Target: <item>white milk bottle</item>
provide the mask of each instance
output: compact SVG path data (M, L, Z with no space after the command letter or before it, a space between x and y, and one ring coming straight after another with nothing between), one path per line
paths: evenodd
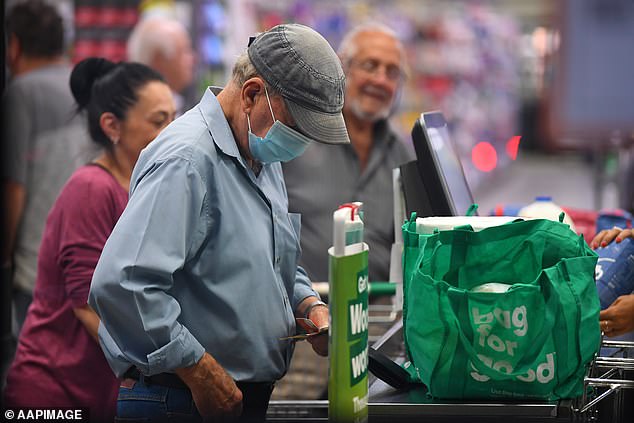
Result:
M518 216L522 217L547 219L555 221L559 221L559 215L564 211L564 223L568 224L572 230L576 232L576 229L574 223L568 214L559 206L553 202L551 196L537 196L534 202L526 206L519 210Z

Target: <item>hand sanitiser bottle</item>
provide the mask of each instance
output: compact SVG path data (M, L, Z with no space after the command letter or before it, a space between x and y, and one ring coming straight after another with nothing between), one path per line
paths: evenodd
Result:
M368 246L363 241L362 203L358 202L343 205L333 213L333 246L328 250L329 258L329 297L330 319L329 348L329 375L328 380L329 422L341 423L366 422L368 414L368 281Z

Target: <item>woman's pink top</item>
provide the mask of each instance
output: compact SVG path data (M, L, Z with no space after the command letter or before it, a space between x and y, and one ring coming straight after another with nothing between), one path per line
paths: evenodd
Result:
M126 205L129 195L106 170L97 165L91 164L80 168L70 177L49 213L44 231L38 258L38 269L33 301L30 306L19 339L16 355L8 374L5 395L5 407L62 407L89 408L89 421L112 421L115 414L119 383L108 365L98 344L74 314L73 309L86 305L93 273L105 243Z

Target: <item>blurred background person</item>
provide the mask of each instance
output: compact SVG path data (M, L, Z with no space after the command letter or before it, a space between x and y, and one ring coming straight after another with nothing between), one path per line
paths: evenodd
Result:
M377 23L368 23L354 29L344 37L338 51L346 76L346 87L343 113L351 144L342 146L310 145L304 155L283 165L289 200L289 210L301 213L303 225L301 244L302 250L301 262L312 281L328 281L328 249L332 243L332 213L341 204L351 201L363 201L365 211L364 238L373 250L369 260L369 276L371 281L387 281L389 276L390 249L394 240L392 170L412 158L413 154L398 137L388 122L405 75L405 56L403 46L392 29Z
M289 198L289 211L302 214L301 255L300 260L312 281L328 281L328 249L332 244L332 213L341 204L353 201L362 201L366 212L364 216L364 239L370 245L369 274L371 281L387 281L389 277L390 251L394 240L392 169L412 159L412 154L390 126L388 119L394 109L406 70L404 49L396 34L387 26L377 23L369 23L356 27L344 36L338 51L346 77L346 86L343 113L351 145L310 145L303 156L282 164ZM306 399L324 398L326 394L328 359L316 358L310 352L310 346L299 341L289 372L276 386L275 397Z
M174 117L175 111L170 89L157 72L142 64L122 62L118 64L99 58L90 58L78 63L71 76L70 85L79 109L87 111L88 127L92 141L104 148L103 152L96 160L76 170L62 190L47 219L39 257L37 279L32 305L29 309L19 340L15 358L8 374L4 400L7 407L89 407L89 421L105 422L114 420L119 383L106 361L97 341L99 318L86 303L93 272L105 243L127 202L130 177L140 152Z
M195 56L192 48L190 36L186 29L178 20L160 15L152 15L140 20L131 33L127 45L127 54L128 60L146 64L160 73L164 76L174 95L178 114L181 114L189 108L184 99L183 92L192 82L194 77Z
M68 85L71 68L64 55L64 31L62 19L56 8L40 0L29 0L17 3L8 11L6 22L7 47L6 62L11 78L2 99L2 181L4 212L2 230L3 302L3 322L5 329L11 325L10 302L13 296L14 318L13 336L17 337L31 299L36 277L37 257L46 216L61 188L74 169L96 156L95 150L90 144L74 113L74 101ZM3 337L3 376L12 355L14 343L6 333Z

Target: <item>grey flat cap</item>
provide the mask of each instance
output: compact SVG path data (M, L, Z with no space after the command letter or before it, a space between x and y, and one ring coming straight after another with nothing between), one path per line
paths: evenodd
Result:
M342 69L340 60L328 42L318 33L309 27L298 24L282 24L258 35L250 44L248 48L249 58L260 75L285 98L288 109L301 132L315 141L330 144L344 144L350 142L344 120L341 112L344 100L345 76Z

